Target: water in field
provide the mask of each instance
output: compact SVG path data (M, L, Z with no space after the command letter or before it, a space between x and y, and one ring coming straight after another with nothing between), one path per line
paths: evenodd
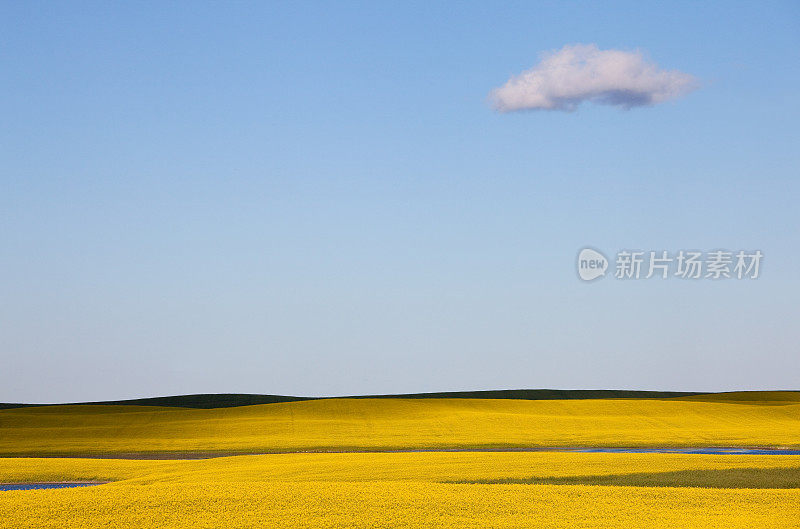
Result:
M616 453L677 453L684 454L741 455L800 455L800 449L767 449L745 448L578 448L574 451L587 452Z
M21 490L50 489L55 489L79 487L83 487L97 485L97 483L19 483L15 484L0 484L0 491Z
M574 452L597 453L634 453L697 454L720 455L800 455L800 449L782 448L738 448L716 447L694 447L690 448L684 447L644 448L630 447L596 447L566 446L561 447L509 448L494 448L482 449L478 448L468 449L422 449L387 451L391 452Z

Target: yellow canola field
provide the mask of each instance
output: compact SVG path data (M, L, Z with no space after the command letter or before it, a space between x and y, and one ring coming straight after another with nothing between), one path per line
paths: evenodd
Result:
M800 489L756 489L523 484L487 484L461 483L488 479L654 473L754 468L800 472L800 456L725 456L669 454L539 453L278 454L189 461L104 460L41 458L0 460L0 482L59 479L123 479L117 483L77 489L0 492L0 528L91 528L110 527L163 528L352 528L383 527L412 528L564 527L743 528L748 527L777 528L800 527Z
M474 481L538 477L591 476L626 474L756 468L761 469L800 469L800 455L723 455L631 453L535 452L408 452L404 453L305 453L238 456L196 460L145 460L66 458L0 458L0 483L79 481L110 481L141 484L172 483L218 483L294 481L349 481L412 481L435 482Z
M61 406L0 410L0 455L77 455L107 453L222 452L260 453L311 450L372 450L442 448L597 446L800 446L800 392L777 392L773 393L722 394L699 398L647 399L549 400L536 401L477 399L331 399L206 410L131 406Z
M229 528L305 528L322 529L345 528L561 528L570 527L639 528L800 528L800 498L795 491L773 490L670 489L547 485L470 485L381 482L370 483L332 482L268 482L256 484L187 484L138 487L105 486L57 491L4 492L0 498L0 527L11 529L48 529L116 527L208 529Z

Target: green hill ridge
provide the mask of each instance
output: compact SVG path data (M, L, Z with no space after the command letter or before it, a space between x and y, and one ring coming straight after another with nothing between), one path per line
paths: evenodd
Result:
M558 400L632 398L656 399L686 397L694 397L702 395L717 395L717 393L699 392L657 391L635 390L569 390L547 389L511 389L509 390L487 390L374 395L315 397L257 394L222 393L218 394L195 394L103 401L92 402L39 404L27 403L0 403L0 409L8 409L39 406L70 405L128 405L174 407L210 409L291 402L329 398L392 398L415 399L453 398L468 399Z

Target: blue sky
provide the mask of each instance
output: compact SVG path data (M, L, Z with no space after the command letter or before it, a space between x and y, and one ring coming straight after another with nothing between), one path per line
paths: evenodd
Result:
M239 392L320 395L537 387L701 390L800 389L797 315L800 211L800 102L800 9L795 2L751 3L426 3L146 4L3 2L0 6L0 350L0 401L69 401L201 392ZM585 102L575 111L494 112L489 92L538 63L541 53L579 42L604 49L639 50L660 67L693 75L700 88L664 104L627 110ZM585 245L604 250L759 249L765 254L761 278L753 281L579 281L574 258Z

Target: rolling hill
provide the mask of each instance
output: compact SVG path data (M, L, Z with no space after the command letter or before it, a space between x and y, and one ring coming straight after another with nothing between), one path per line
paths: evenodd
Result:
M63 405L14 408L0 411L0 455L123 455L127 456L332 451L446 450L592 446L626 447L711 446L800 446L800 392L762 392L712 394L654 398L585 398L532 400L515 398L348 398L318 399L202 409L182 407L105 404Z

